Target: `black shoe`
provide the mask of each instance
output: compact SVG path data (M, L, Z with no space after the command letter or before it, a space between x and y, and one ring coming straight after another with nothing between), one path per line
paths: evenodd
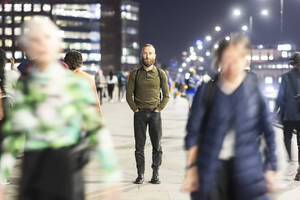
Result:
M294 179L296 181L300 181L300 166L297 171L297 173Z
M161 183L159 179L159 176L158 171L154 170L153 173L152 179L151 179L150 183L155 184L160 184Z
M145 175L142 174L138 175L138 176L134 182L134 184L143 184L144 180L144 176Z

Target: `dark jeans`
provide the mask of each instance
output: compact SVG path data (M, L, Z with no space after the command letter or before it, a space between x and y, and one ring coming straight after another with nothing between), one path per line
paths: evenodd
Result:
M113 95L114 87L116 85L112 84L108 84L107 89L108 87L108 93L110 101L111 100L113 99Z
M100 101L101 106L103 102L103 88L99 87L98 86L97 91Z
M217 178L215 187L212 190L210 195L209 200L236 200L234 193L233 171L233 160L229 160L227 161L221 161L218 173L217 174ZM200 200L199 193L195 192L191 194L191 199L194 200Z
M291 142L294 130L298 131L297 132L297 136L298 154L298 161L300 164L300 121L283 121L283 125L284 139L285 146L290 160L291 160Z
M145 165L144 150L146 139L146 131L148 125L149 127L149 132L150 138L152 145L152 169L154 170L158 170L161 164L162 160L162 150L161 145L162 129L161 114L157 112L152 111L148 110L150 111L141 111L134 113L134 125L135 147L135 155L138 174L144 174L145 169Z

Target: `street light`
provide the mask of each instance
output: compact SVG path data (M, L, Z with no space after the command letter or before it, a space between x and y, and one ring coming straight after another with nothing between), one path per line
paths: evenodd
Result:
M243 30L241 31L248 31L248 26L247 25L243 25L241 29Z
M236 16L240 16L241 15L241 11L239 9L235 9L233 12L233 15Z
M261 15L265 16L269 16L269 10L265 9L264 8L261 12Z
M208 42L212 40L212 37L209 35L205 37L205 40Z
M207 58L208 57L212 54L208 51L206 53Z
M222 30L220 26L216 26L215 29L216 32L220 32Z
M225 39L227 41L231 40L230 39L230 36L226 36Z

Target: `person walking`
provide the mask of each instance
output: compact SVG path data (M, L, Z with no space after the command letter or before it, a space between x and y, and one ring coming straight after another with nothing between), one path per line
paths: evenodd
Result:
M60 30L48 17L35 16L24 24L24 31L19 41L25 49L29 58L35 58L32 68L28 71L26 76L22 76L16 87L16 99L11 114L4 123L1 132L5 136L2 145L2 150L0 166L0 181L7 179L12 171L15 159L21 151L24 151L18 188L18 200L84 200L85 196L82 169L88 161L88 154L94 155L100 163L101 175L98 179L106 185L107 190L116 186L122 177L118 166L109 132L107 131L95 106L97 100L89 83L72 72L62 67L57 59L59 54L62 41ZM3 197L3 186L0 184L0 197Z
M191 68L189 70L189 74L190 74L189 78L185 79L185 83L187 87L186 91L186 95L189 105L189 107L191 107L194 96L199 85L200 80L196 77L196 73L195 69Z
M126 99L130 107L134 113L134 126L135 148L135 156L138 176L134 183L137 184L142 184L144 180L145 165L144 150L146 138L146 130L149 125L149 133L152 146L152 164L153 174L150 182L154 184L160 184L159 175L159 170L162 160L162 150L161 145L162 129L161 112L165 107L169 100L169 91L166 74L160 69L155 66L155 62L156 56L155 49L151 44L147 44L142 48L141 55L141 67L132 71L130 74L129 80L126 92ZM162 92L162 100L161 97L161 90Z
M124 72L122 71L120 72L119 72L117 76L118 78L118 82L119 96L118 94L119 101L123 102L124 101L125 101L124 97L125 97L126 88L128 81L128 80Z
M290 64L295 67L288 72L282 75L282 77L278 95L276 102L275 112L279 112L279 118L283 124L284 142L288 155L290 161L292 160L291 143L293 132L296 131L297 138L298 152L298 159L299 167L296 174L295 179L296 181L300 181L300 52L296 52L298 53L293 54L290 59Z
M87 81L88 81L92 88L95 96L97 100L97 102L96 106L100 115L102 115L100 103L95 83L92 77L88 74L87 73L80 70L83 64L82 56L80 52L76 51L70 51L65 55L64 60L64 62L68 65L68 69L69 69Z
M110 70L109 75L107 78L107 88L108 92L109 102L113 102L113 96L116 83L117 85L118 80L116 76L114 74L112 70L111 72Z
M219 48L215 50L213 68L220 73L209 82L202 84L198 89L194 98L186 128L187 132L185 139L185 147L187 151L187 161L186 174L182 189L184 192L191 193L191 200L270 200L267 193L275 190L274 179L277 168L277 160L275 154L275 138L272 124L266 103L257 83L253 80L253 75L246 73L245 68L248 64L247 55L249 55L250 42L248 38L242 34L232 34L229 41L224 38L219 43ZM262 153L259 149L259 139L263 136L266 141L266 161L264 166L262 159Z
M99 69L95 76L95 81L98 95L100 99L100 103L102 106L103 102L103 97L104 89L106 86L106 80L103 74L103 71L100 69Z

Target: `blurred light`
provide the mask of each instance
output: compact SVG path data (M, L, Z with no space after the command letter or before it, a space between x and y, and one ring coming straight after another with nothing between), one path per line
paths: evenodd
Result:
M204 46L200 45L196 47L200 50L204 49L203 48L203 47Z
M282 56L283 58L287 58L288 56L288 52L286 51L282 51Z
M220 26L216 26L215 29L216 32L220 32L222 30Z
M241 15L241 11L239 9L235 9L233 12L233 15L236 16L240 16Z
M271 54L269 57L269 60L274 60L274 58Z
M181 68L180 67L178 71L181 72L184 70Z
M187 56L188 52L187 54L187 51L183 51L182 54L183 56Z
M196 41L196 46L203 46L203 41L199 39L197 40Z
M212 40L212 37L209 35L205 37L205 40L209 42L210 41Z
M264 16L268 16L269 14L269 10L265 9L264 8L261 12L262 15Z
M186 61L189 62L192 60L188 57L187 59L186 57Z
M185 67L188 65L186 63L182 63L182 67L186 68Z
M208 51L205 53L207 57L208 57L212 54Z
M204 62L204 58L202 57L200 57L199 60L200 62Z
M225 39L225 40L229 41L230 40L230 36L226 36Z
M216 43L214 46L214 49L218 49L219 47L218 43L217 45Z
M273 77L267 76L265 78L265 84L272 84L273 82Z
M185 79L189 79L190 75L190 73L186 73L185 75Z
M289 44L282 44L278 45L277 49L280 51L291 51L292 50L292 46Z
M211 79L211 78L208 74L204 74L206 75L203 75L203 81L206 82L210 81Z
M194 47L190 47L190 52L194 52L195 48L194 50Z
M244 31L248 31L248 26L244 25L243 25L241 29Z
M263 49L264 47L261 43L258 47L258 49Z

